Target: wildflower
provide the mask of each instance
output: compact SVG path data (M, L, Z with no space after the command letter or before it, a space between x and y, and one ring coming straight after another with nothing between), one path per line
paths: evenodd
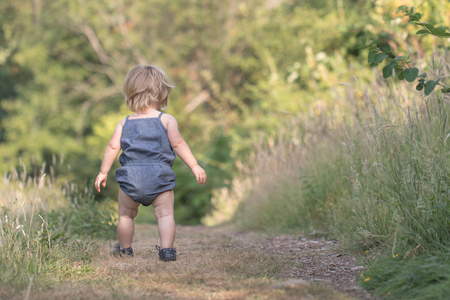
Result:
M398 252L397 254L393 255L393 258L397 258L399 256Z
M361 279L365 278L364 277L364 273L361 273Z
M366 254L370 252L370 250L366 250L365 253Z
M370 281L370 277L367 277L367 278L363 280L366 282Z

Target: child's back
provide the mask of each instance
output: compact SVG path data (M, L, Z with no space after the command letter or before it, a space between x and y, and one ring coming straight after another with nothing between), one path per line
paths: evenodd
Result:
M159 113L158 117L126 119L123 128L120 142L122 150L119 160L122 167L116 171L116 181L120 184L120 188L135 201L140 203L145 206L149 206L156 197L161 193L175 188L176 175L171 168L175 158L175 154L170 144L166 129L160 120L163 113Z

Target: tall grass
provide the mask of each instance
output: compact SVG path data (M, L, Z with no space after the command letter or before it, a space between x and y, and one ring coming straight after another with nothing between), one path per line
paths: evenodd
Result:
M99 203L95 202L92 195L87 191L80 193L72 183L60 184L51 171L49 175L44 174L44 165L37 175L30 176L24 167L20 173L14 170L10 173L3 176L0 183L0 283L20 288L40 280L48 282L62 278L71 278L89 272L89 260L96 248L93 237L110 238L114 236L114 213L106 206L100 207Z
M215 199L216 203L235 203L233 220L242 228L281 232L292 231L324 231L361 250L377 249L388 257L414 258L418 255L441 256L450 254L450 138L449 121L450 109L449 96L436 91L426 98L410 85L378 79L372 86L361 88L357 81L347 85L346 92L336 92L334 104L315 108L309 116L296 116L268 142L258 145L247 166L241 168L241 181L246 183L244 190L238 194L230 191ZM445 59L430 61L433 78L449 73L450 68Z

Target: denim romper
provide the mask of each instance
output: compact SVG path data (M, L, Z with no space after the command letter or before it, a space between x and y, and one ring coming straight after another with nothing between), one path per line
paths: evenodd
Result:
M115 174L116 180L119 184L121 189L135 201L145 206L149 206L158 195L163 192L174 189L176 177L175 173L171 169L175 159L175 155L169 141L166 129L161 121L162 111L157 117L149 118L128 119L127 117L122 130L121 143L122 153L119 158L120 165Z

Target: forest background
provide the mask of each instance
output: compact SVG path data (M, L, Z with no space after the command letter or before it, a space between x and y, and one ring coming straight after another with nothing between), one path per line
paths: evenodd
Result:
M343 87L338 84L356 78L363 84L374 81L375 76L367 63L367 50L360 49L360 38L365 37L388 42L395 39L395 47L423 58L438 49L436 39L423 40L395 13L398 5L417 5L432 23L449 25L448 2L443 0L411 1L316 0L312 1L282 0L215 1L211 0L94 1L44 0L22 1L2 0L0 7L0 174L24 167L36 176L44 163L45 172L53 174L61 183L74 181L80 190L93 188L93 181L98 171L104 149L118 121L130 113L123 100L122 90L124 75L136 64L154 64L163 68L176 85L170 98L168 112L178 119L182 133L208 175L208 184L204 187L198 186L187 168L178 159L173 167L178 176L176 194L176 221L186 224L196 224L213 209L211 199L214 193L231 185L232 180L248 163L258 142L275 133L297 115L317 115L334 105L336 93ZM107 189L97 196L97 200L115 199L118 187L114 182L113 171L119 166L117 161L108 179ZM143 221L151 220L145 214Z
M240 230L282 234L291 233L339 240L343 250L359 258L364 266L358 283L377 296L393 299L447 299L450 292L450 142L449 59L450 0L386 0L371 1L353 0L209 0L137 1L1 0L0 5L0 171L2 175L0 183L0 282L6 287L14 286L7 294L31 289L34 277L37 290L52 280L63 281L68 277L81 278L92 271L93 252L103 240L115 238L117 185L113 173L119 162L112 167L106 188L99 194L93 192L93 181L99 169L103 152L117 123L130 113L123 100L122 89L124 76L134 65L151 63L162 67L176 85L170 98L168 112L178 118L180 130L208 175L207 186L198 186L189 171L177 158L174 167L178 177L175 193L175 214L178 224L216 224L231 222ZM138 222L152 222L151 210L142 209L138 216ZM375 41L369 49L361 46L367 40ZM428 81L424 88L420 82L425 77Z

